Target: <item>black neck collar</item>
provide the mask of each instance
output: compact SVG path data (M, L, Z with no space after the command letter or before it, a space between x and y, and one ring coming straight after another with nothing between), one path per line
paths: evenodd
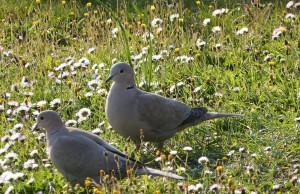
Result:
M135 87L136 86L132 85L130 87L129 85L126 89L128 90L131 89Z

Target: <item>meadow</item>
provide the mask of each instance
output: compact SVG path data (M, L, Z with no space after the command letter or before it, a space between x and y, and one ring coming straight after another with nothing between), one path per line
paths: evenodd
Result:
M0 0L0 123L0 193L157 193L300 193L300 136L300 28L299 3L291 1L254 1L254 4L249 1L168 1L164 0L144 1L127 1L123 0L107 1L70 1L20 0L12 1ZM122 61L127 62L135 69L137 88L181 101L193 107L203 106L214 112L244 113L243 117L207 121L185 130L166 142L163 151L157 153L155 143L144 143L139 153L133 153L134 144L115 133L108 124L104 111L105 101L110 85L105 82L112 64ZM48 109L57 111L64 120L67 126L74 126L94 133L129 155L152 167L173 172L185 177L185 181L177 181L159 177L139 176L113 182L108 175L100 185L96 186L88 180L85 185L77 185L73 191L48 158L46 147L45 131L30 132L38 113Z

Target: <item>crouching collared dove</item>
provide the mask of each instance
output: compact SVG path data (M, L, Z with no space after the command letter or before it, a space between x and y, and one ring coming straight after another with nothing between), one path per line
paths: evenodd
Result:
M120 151L109 144L94 134L79 129L66 127L57 113L49 110L40 113L37 118L37 123L33 130L39 127L46 128L47 137L47 144L50 155L50 158L57 169L73 186L77 183L83 185L87 176L99 182L100 174L100 170L103 170L107 175L115 171L115 178L123 178L127 176L128 170L131 170L132 174L143 175L152 175L169 177L175 179L185 179L178 175L143 166L141 163L131 158L126 156Z
M159 142L159 148L162 148L164 141L174 136L176 132L178 132L186 128L207 120L223 117L243 116L239 114L219 113L208 112L206 108L201 107L197 108L191 108L187 105L181 102L139 90L135 86L133 70L127 63L121 62L112 66L109 77L107 78L106 82L113 80L106 102L105 112L110 124L115 131L126 138L130 137L139 149L142 137L144 141L155 142Z

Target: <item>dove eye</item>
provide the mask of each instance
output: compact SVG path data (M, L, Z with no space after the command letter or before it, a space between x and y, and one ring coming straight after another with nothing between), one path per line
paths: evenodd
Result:
M45 118L42 116L41 115L40 120L43 120Z
M125 71L122 69L121 68L120 73L123 73Z

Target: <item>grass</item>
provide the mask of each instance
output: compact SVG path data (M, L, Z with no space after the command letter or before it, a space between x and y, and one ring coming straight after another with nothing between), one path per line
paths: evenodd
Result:
M133 144L119 136L110 129L104 113L105 99L110 86L104 83L112 64L119 61L128 61L135 67L137 84L141 89L179 100L191 106L206 106L210 111L239 113L246 114L241 118L220 119L203 123L185 130L166 142L164 153L156 155L155 144L145 144L141 154L134 154L137 158L151 167L162 168L173 166L174 170L182 168L178 173L186 177L185 181L176 181L145 176L126 179L113 184L105 183L101 187L83 186L73 192L78 193L214 193L264 193L296 193L300 192L299 153L299 124L296 120L300 115L300 53L299 8L285 8L288 1L269 3L265 1L263 6L256 7L247 2L226 1L175 3L171 7L164 1L136 2L117 1L110 5L106 2L92 1L90 8L85 2L73 1L27 1L1 1L0 14L1 23L0 34L0 112L1 118L0 133L1 191L15 193L61 193L69 192L66 181L47 158L44 130L33 134L30 130L35 122L37 112L48 109L56 110L66 121L72 119L77 121L81 118L75 115L83 108L89 108L91 112L87 119L77 123L77 127L90 131L100 128L99 136L130 155L133 150ZM229 8L228 13L213 16L214 9ZM154 26L150 23L156 18L160 18L163 22ZM280 36L273 38L273 31L280 27ZM199 163L198 159L204 155L210 162ZM247 26L248 31L239 35L235 32ZM69 66L61 70L54 70L61 65L69 62ZM218 25L222 30L213 34L212 29ZM294 19L285 18L289 12L294 14ZM207 44L197 47L197 39ZM179 14L172 22L169 17L173 14ZM205 27L202 22L207 18L211 20ZM11 172L15 174L9 179L5 175ZM166 158L166 160L156 161L157 157ZM170 151L177 151L175 155L170 155ZM192 147L189 152L184 147Z

